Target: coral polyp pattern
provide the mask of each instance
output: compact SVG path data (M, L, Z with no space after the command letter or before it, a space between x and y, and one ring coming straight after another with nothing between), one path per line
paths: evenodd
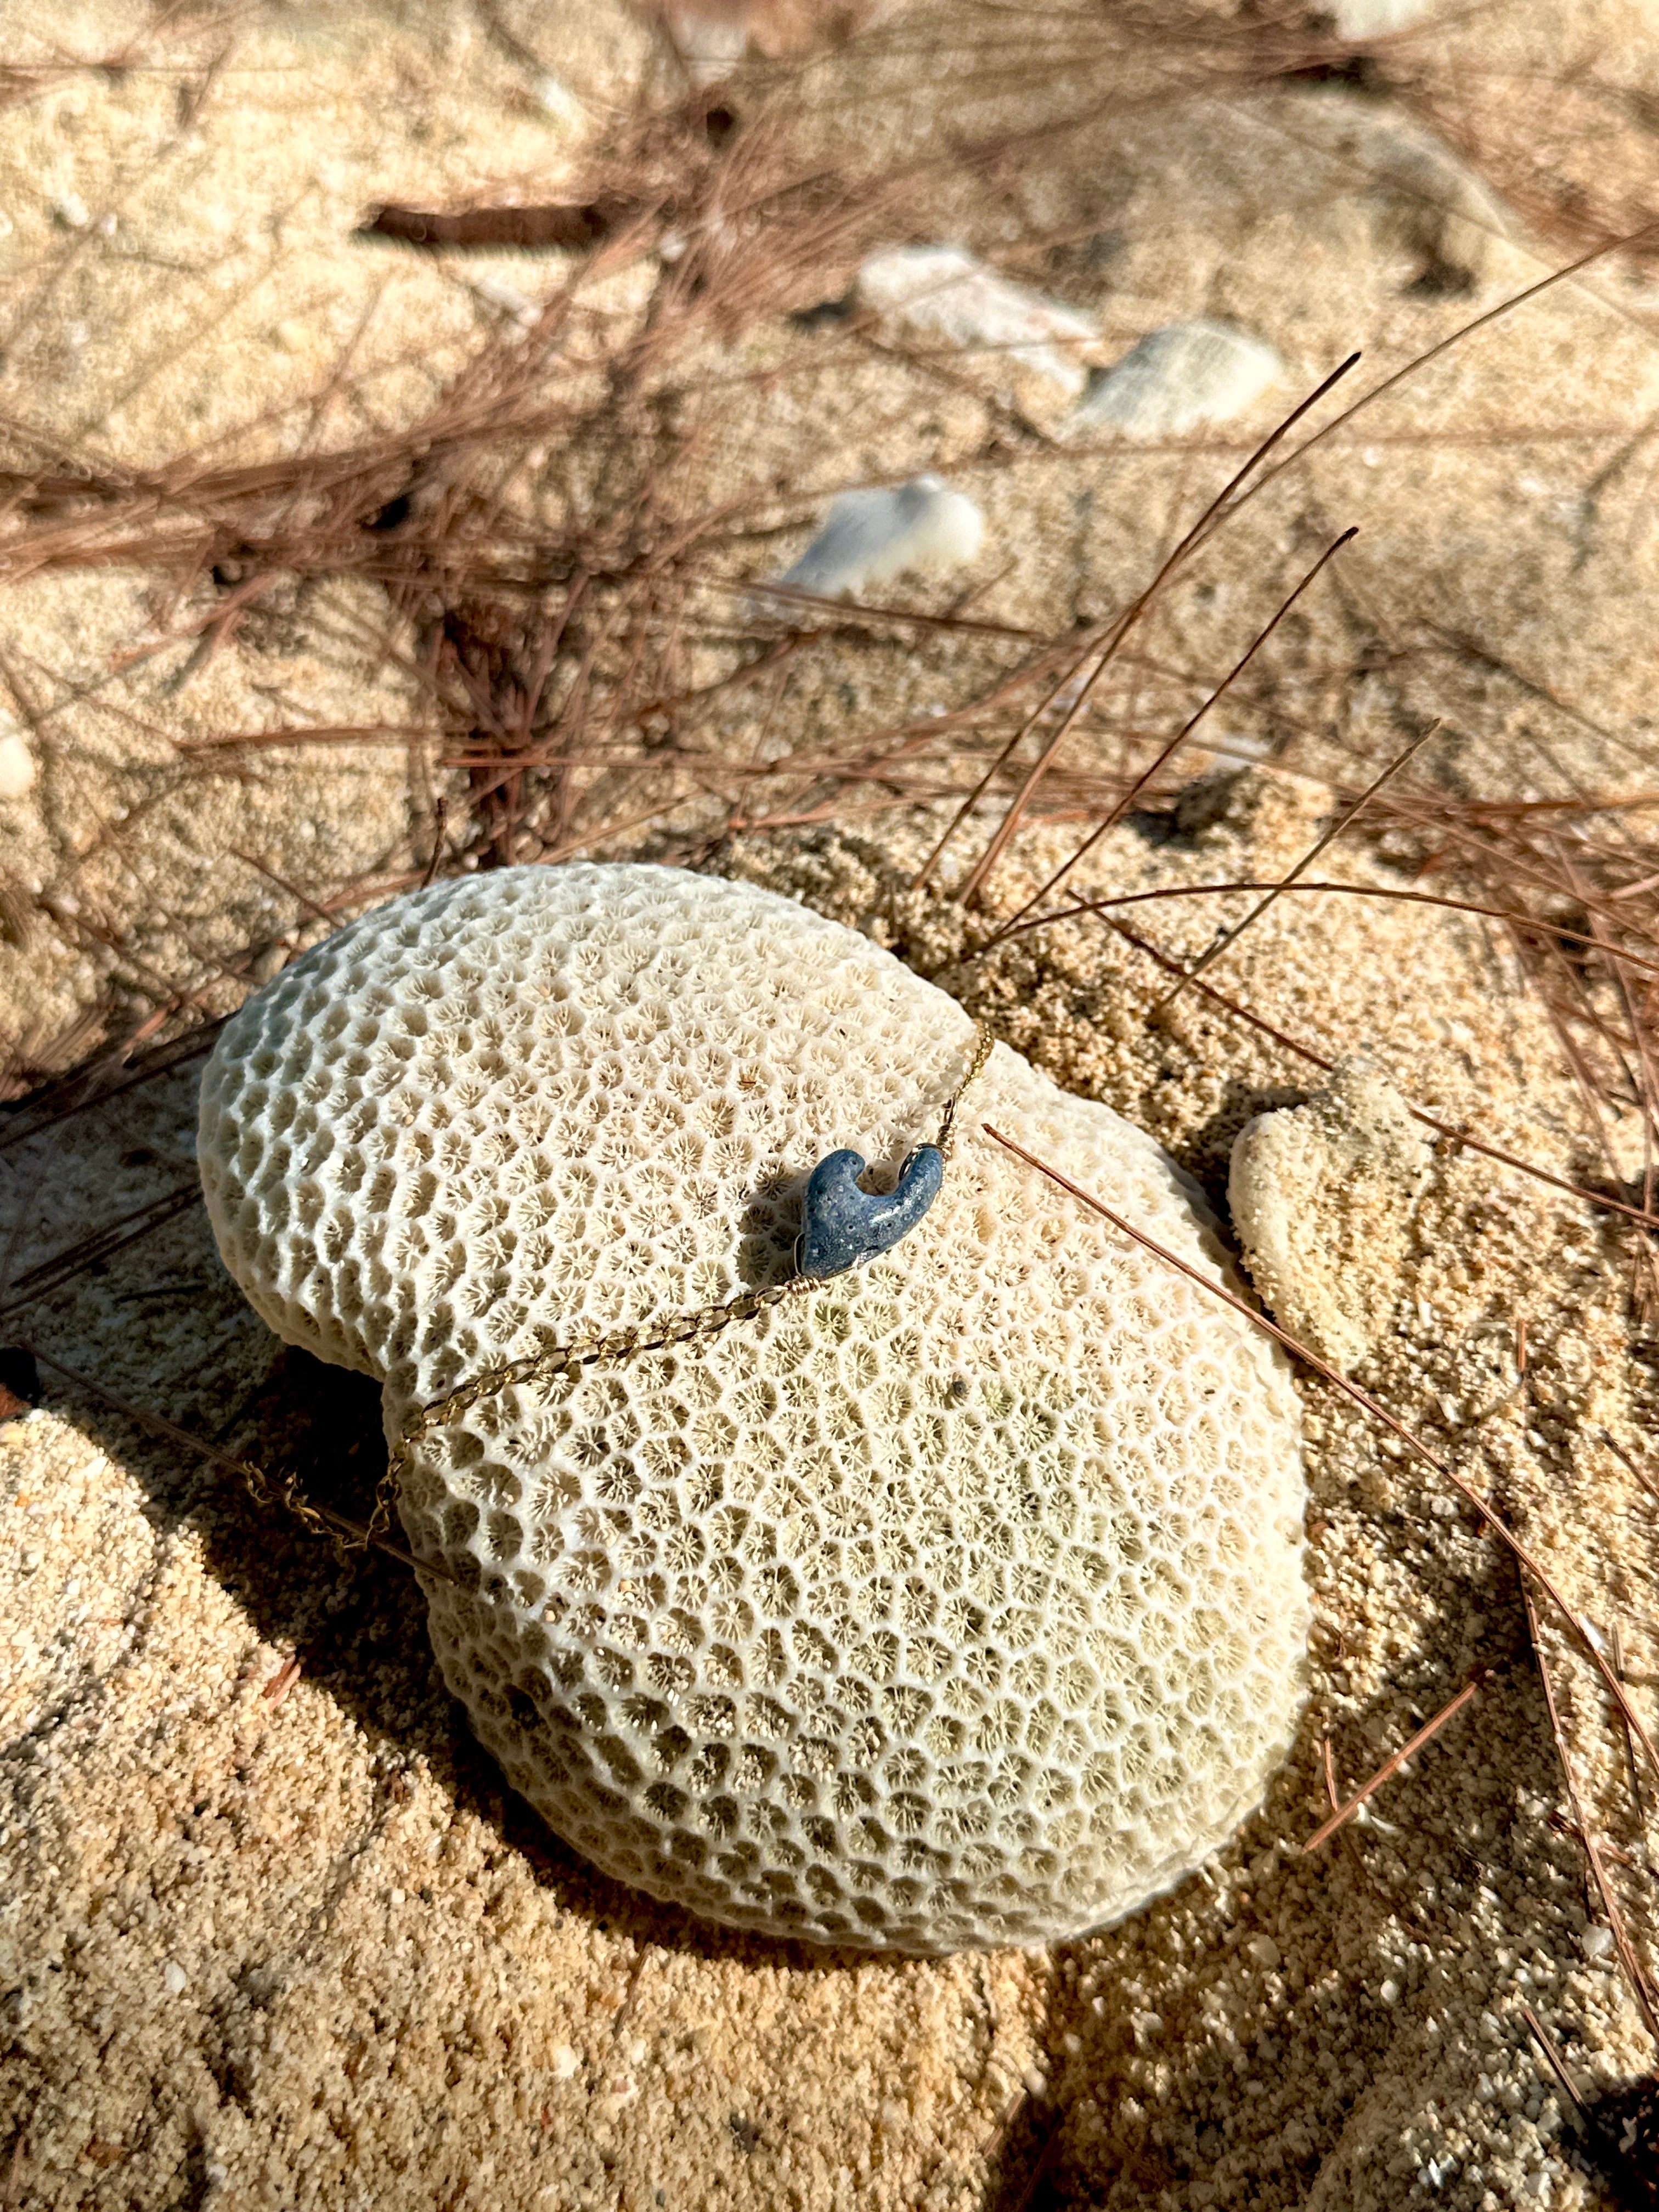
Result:
M1055 1166L1218 1284L1233 1280L1198 1191L1153 1142L1101 1104L1067 1096L1001 1045L964 1103L945 1190L917 1228L883 1257L685 1345L564 1370L485 1395L415 1445L398 1503L427 1595L434 1648L477 1735L552 1828L610 1875L720 1922L790 1936L916 1953L1049 1941L1117 1919L1190 1872L1257 1804L1295 1729L1307 1630L1298 1406L1278 1351L1239 1316L1006 1151L986 1124ZM665 1322L791 1275L802 1187L826 1152L852 1145L881 1182L926 1140L973 1058L974 1027L953 1000L860 935L758 888L662 867L587 865L503 871L400 898L329 939L249 1002L222 1032L204 1079L198 1151L225 1263L279 1335L381 1379L388 1432L479 1373L545 1348Z

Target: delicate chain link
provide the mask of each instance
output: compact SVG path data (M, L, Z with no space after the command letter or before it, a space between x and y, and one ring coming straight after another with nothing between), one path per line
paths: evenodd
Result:
M555 1347L481 1373L439 1401L414 1411L389 1453L386 1468L377 1488L374 1510L360 1545L372 1544L388 1531L399 1483L413 1446L427 1435L469 1410L485 1397L509 1389L574 1373L585 1366L607 1360L633 1358L712 1335L735 1321L750 1318L763 1310L817 1286L813 1278L799 1275L764 1290L744 1293L723 1304L707 1306L652 1334L641 1328L623 1328L575 1346Z
M282 1504L311 1534L329 1539L340 1554L366 1547L374 1535L373 1525L360 1539L352 1539L304 1498L292 1473L273 1478L252 1462L239 1459L234 1463L256 1504L267 1507L275 1503ZM378 1515L380 1500L377 1492L376 1510Z
M995 1043L994 1035L983 1022L975 1022L975 1050L969 1069L957 1090L948 1101L943 1113L936 1147L947 1162L952 1155L955 1140L955 1120L962 1098L981 1073Z
M799 1274L764 1290L744 1291L721 1304L707 1305L654 1331L644 1326L621 1328L570 1346L553 1347L481 1372L434 1403L414 1409L390 1450L369 1521L361 1534L344 1534L304 1498L291 1475L275 1483L251 1463L242 1462L246 1485L258 1503L268 1505L274 1495L313 1533L329 1536L341 1555L362 1550L384 1539L390 1528L398 1489L415 1443L486 1398L507 1389L571 1373L599 1362L634 1358L714 1335L728 1326L822 1285L818 1278ZM996 1041L983 1022L976 1023L976 1045L969 1069L944 1109L936 1147L947 1161L954 1150L956 1117L962 1098L983 1070Z

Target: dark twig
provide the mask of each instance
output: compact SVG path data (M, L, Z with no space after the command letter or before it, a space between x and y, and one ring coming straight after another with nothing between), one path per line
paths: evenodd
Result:
M1575 1768L1563 1731L1549 1667L1533 1597L1523 1576L1522 1588L1528 1632L1575 1825L1603 1906L1620 1960L1648 2031L1659 2043L1659 2009L1656 2009L1655 1993L1632 1943L1623 1911L1580 1794Z
M1304 1855L1316 1850L1365 1803L1376 1790L1409 1760L1474 1698L1489 1676L1484 1668L1429 1722L1375 1771L1300 1847Z
M88 1267L137 1243L198 1204L202 1196L200 1183L192 1181L125 1215L18 1277L5 1304L0 1306L1 1319L52 1292Z

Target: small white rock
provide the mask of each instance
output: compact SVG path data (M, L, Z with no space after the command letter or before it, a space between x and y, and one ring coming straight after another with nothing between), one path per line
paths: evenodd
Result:
M176 1996L183 1992L186 1985L186 1976L183 1969L174 1961L169 1960L165 1966L163 1974L164 1985L168 1994Z
M561 2042L553 2045L551 2051L551 2069L556 2081L563 2081L571 2079L579 2070L580 2063L578 2054L569 2045Z
M1349 41L1389 35L1406 28L1428 12L1433 0L1334 0L1330 10L1338 38Z
M1593 1963L1603 1963L1612 1957L1615 1946L1612 1929L1606 1924L1597 1923L1585 1928L1581 1939L1582 1948L1586 1960Z
M477 295L508 314L514 322L525 328L533 324L540 313L538 304L509 282L482 272L471 279L471 289Z
M746 0L672 0L661 9L662 18L694 83L705 88L720 82L732 74L745 55L750 36L750 9Z
M574 129L582 126L586 122L586 112L580 99L557 77L550 75L541 78L536 88L536 98L544 112L550 119Z
M1283 376L1283 364L1275 351L1263 342L1219 321L1199 319L1166 325L1145 336L1120 362L1100 375L1064 427L1068 434L1116 430L1131 438L1154 439L1185 435L1205 424L1232 420Z
M0 732L0 801L15 799L28 792L35 779L36 769L33 757L23 737L15 731Z
M1077 400L1088 379L1085 351L1099 344L1099 329L1087 318L1003 276L961 247L937 245L891 249L872 256L860 267L855 291L859 304L906 331L987 358L982 364L1003 379L1010 368L1023 372L1051 405Z
M1280 1966L1282 1954L1276 1941L1270 1936L1263 1934L1251 1939L1247 1947L1252 1958L1267 1971L1274 1971Z
M909 570L936 571L965 564L975 558L983 539L983 517L975 503L932 474L923 474L896 488L849 490L835 498L823 527L799 560L777 581L830 598L860 593Z

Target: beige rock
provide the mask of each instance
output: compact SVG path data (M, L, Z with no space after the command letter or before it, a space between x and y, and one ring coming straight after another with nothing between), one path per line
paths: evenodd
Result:
M1246 1124L1233 1145L1228 1188L1233 1218L1255 1286L1282 1326L1326 1361L1346 1373L1372 1352L1395 1304L1413 1210L1429 1172L1431 1154L1421 1126L1387 1078L1362 1057L1341 1060L1329 1082L1302 1106L1264 1113Z
M1432 129L1392 107L1341 95L1305 102L1297 128L1344 167L1358 186L1358 198L1376 253L1401 261L1404 289L1418 297L1467 295L1502 270L1499 248L1519 231L1516 218L1486 181Z

